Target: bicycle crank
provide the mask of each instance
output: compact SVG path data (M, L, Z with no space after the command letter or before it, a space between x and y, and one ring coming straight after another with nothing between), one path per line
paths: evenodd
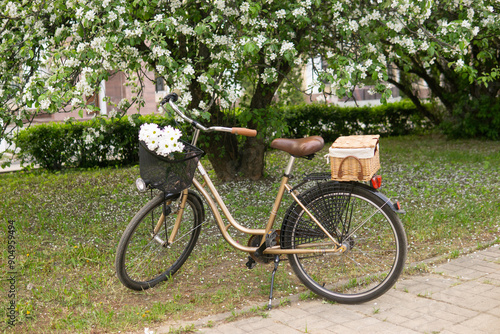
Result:
M266 236L266 240L262 245L261 243L262 239L262 235L252 235L249 239L247 245L250 247L258 247L258 250L255 252L250 254L249 258L251 257L255 262L264 263L266 264L274 261L274 255L268 254L263 254L264 249L275 246L279 244L280 236L279 238L280 232L279 230L276 231L272 231Z

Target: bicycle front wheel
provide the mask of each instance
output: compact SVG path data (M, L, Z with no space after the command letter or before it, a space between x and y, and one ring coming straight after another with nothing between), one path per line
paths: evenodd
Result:
M307 191L300 196L301 201L309 211L338 242L346 247L345 252L331 253L321 252L310 254L290 254L289 259L293 270L306 287L320 296L333 301L351 304L365 302L378 297L392 287L403 270L406 257L406 235L399 219L388 203L364 186L353 183L325 182ZM323 232L302 207L295 203L288 211L281 232L282 248L323 250L335 248L334 242Z
M133 218L124 232L118 246L116 255L115 266L118 278L126 287L136 290L144 290L150 288L172 276L182 266L189 256L195 245L199 235L204 217L201 200L193 193L189 191L178 229L176 232L174 226L179 213L180 201L172 201L164 198L163 193L158 195L146 204ZM175 237L171 241L173 233Z

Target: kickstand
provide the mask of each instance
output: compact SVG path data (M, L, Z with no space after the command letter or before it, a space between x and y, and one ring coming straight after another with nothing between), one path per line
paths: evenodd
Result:
M274 268L272 274L272 278L271 283L269 300L268 305L268 310L271 310L272 306L272 302L273 290L275 274L278 268L279 263L280 261L280 257L279 255L275 255L274 262Z

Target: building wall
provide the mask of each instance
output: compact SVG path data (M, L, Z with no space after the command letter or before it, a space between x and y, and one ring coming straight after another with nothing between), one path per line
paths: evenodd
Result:
M87 100L91 103L99 105L99 103L103 93L112 100L104 106L101 106L101 113L106 114L115 109L114 104L118 104L122 99L127 98L131 100L134 95L131 87L125 85L126 80L125 76L121 71L112 76L103 85L105 89L97 89L98 93ZM163 97L164 92L156 92L154 83L147 81L143 84L145 85L143 93L145 102L145 106L138 111L136 106L134 106L128 110L127 114L136 114L134 113L147 114L157 112L157 101ZM71 117L80 120L85 120L93 118L95 113L90 113L84 112L82 118L77 111L68 111L51 114L46 114L42 113L37 116L33 123L42 123L55 121L59 122Z
M333 95L325 95L319 92L316 88L310 86L315 78L311 59L303 68L302 72L303 80L303 84L302 89L311 95L304 95L304 101L308 103L315 102L324 102L342 105L361 105L370 104L374 105L379 104L380 94L370 95L368 91L370 87L356 88L354 92L355 102L352 100L340 99ZM121 71L111 77L104 84L104 90L101 89L101 93L110 98L112 103L117 104L124 98L131 100L133 96L131 87L125 85L126 81L125 76ZM144 83L144 89L143 94L145 105L138 110L136 106L132 107L127 113L132 114L136 113L147 114L158 112L158 101L168 92L157 92L154 83L147 80ZM79 116L78 111L50 114L40 114L33 122L38 123L56 121L62 121L67 118L72 117L83 120L90 119L95 115L84 112L83 118ZM416 87L422 97L428 95L428 89L424 84L420 87ZM400 99L399 89L393 88L393 96L390 100L391 102ZM116 107L108 103L106 106L101 108L102 113L108 113ZM101 96L95 96L92 102L98 104ZM314 64L317 68L321 68L322 64L316 59ZM154 77L154 73L148 73L148 77ZM330 88L327 85L326 90Z

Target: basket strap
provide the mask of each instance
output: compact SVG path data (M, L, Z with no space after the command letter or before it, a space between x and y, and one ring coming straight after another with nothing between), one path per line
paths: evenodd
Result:
M358 179L361 180L363 179L363 168L361 162L357 157L353 156L346 156L341 162L338 169L338 178L342 178L343 175L342 166L347 159L351 158L355 159L358 163L360 168L360 170L358 174Z

